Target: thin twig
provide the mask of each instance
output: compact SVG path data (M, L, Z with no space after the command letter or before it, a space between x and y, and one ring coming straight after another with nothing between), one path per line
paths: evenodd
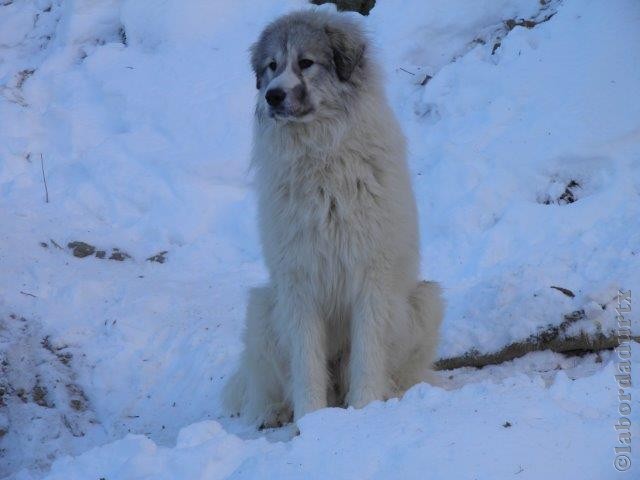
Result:
M41 160L41 166L43 179L44 183L45 191L45 197L46 203L49 203L49 199L48 190L45 173L42 153L40 154Z
M21 294L35 298L37 298L36 295L32 294L28 292L22 291L20 291Z
M399 67L399 69L411 75L415 76L415 73L409 71L401 67Z

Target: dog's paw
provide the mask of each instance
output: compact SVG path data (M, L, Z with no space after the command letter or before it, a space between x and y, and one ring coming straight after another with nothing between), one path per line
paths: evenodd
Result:
M259 426L259 430L279 428L292 422L293 420L293 412L287 405L272 408L264 415L262 421Z

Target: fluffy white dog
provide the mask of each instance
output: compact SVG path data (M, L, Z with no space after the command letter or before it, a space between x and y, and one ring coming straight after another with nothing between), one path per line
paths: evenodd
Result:
M416 208L406 164L405 141L388 103L364 33L357 22L342 14L319 11L301 11L281 17L267 27L252 48L252 63L259 91L255 117L253 159L258 197L259 225L264 255L271 279L269 285L250 290L246 320L245 347L238 369L225 388L226 408L266 427L275 426L330 404L361 407L374 400L397 395L428 376L434 356L443 309L438 284L418 281L419 247Z

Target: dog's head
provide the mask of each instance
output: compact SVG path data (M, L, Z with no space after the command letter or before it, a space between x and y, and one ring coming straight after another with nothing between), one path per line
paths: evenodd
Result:
M315 11L300 11L283 16L267 26L251 49L251 62L256 78L256 85L259 91L257 111L277 121L292 122L309 122L319 117L332 115L328 113L345 107L347 99L353 96L364 75L366 39L358 24L344 15Z

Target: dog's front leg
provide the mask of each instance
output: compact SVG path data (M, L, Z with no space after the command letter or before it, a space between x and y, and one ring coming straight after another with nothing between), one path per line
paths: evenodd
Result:
M327 406L328 374L326 364L325 339L325 326L315 307L313 300L301 292L301 285L288 282L288 286L280 289L278 300L279 317L289 341L292 397L294 410L294 419L297 420L307 413Z
M385 398L388 392L386 365L386 347L384 343L384 333L390 321L390 298L382 286L373 281L365 281L354 309L351 324L351 351L349 367L349 389L346 400L348 405L360 408L375 400L381 400Z

